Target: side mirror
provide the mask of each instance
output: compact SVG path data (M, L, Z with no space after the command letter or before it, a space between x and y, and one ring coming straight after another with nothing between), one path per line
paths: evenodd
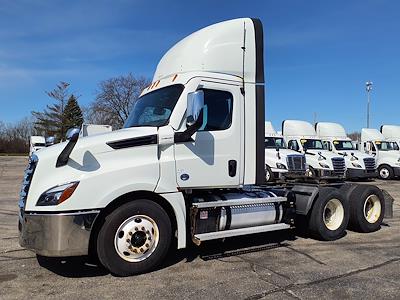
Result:
M188 94L187 99L187 112L186 121L187 127L191 127L199 122L201 122L200 126L198 127L201 127L203 119L200 120L200 114L202 118L202 114L201 113L204 106L204 92L200 90Z
M55 137L53 136L49 136L51 137L47 137L45 141L46 147L53 145L55 142Z
M203 119L204 97L204 92L200 90L188 94L187 99L186 125L187 129L183 132L176 132L174 136L174 142L188 142L192 141L192 135L200 129L203 124Z
M72 128L68 129L68 130L66 134L66 139L68 140L72 139L75 135L79 135L80 131L80 129L78 128Z

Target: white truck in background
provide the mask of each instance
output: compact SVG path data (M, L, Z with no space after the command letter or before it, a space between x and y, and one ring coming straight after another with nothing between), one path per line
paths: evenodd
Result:
M42 256L63 257L89 254L96 256L102 265L115 275L124 276L150 271L162 263L172 244L183 249L192 242L197 245L205 241L264 232L291 229L300 216L308 221L303 224L311 236L324 240L334 240L343 236L347 227L362 232L371 232L379 229L384 215L385 203L382 192L376 187L369 185L337 184L331 187L308 184L268 187L264 186L265 180L263 27L259 19L242 18L215 24L200 30L182 40L170 49L159 62L152 82L135 103L123 129L97 135L79 137L79 132L72 132L68 142L57 144L32 155L24 176L19 203L19 218L20 244Z
M396 177L400 176L400 151L394 150L391 143L386 141L385 137L380 131L376 129L366 128L362 128L361 133L361 141L359 149L370 155L374 156L376 158L378 174L379 178L384 179L392 179Z
M346 167L344 157L326 150L323 145L322 140L318 137L313 125L305 121L295 120L285 120L282 124L282 132L289 149L305 154L308 167L307 172L309 177L330 178L328 177L337 178L344 178L346 174Z
M30 147L29 156L30 156L35 152L41 149L46 147L46 141L44 136L31 136L30 139Z
M381 132L384 136L386 140L386 141L390 143L393 150L398 151L400 151L400 126L398 125L382 125L380 129Z
M107 133L112 131L112 126L110 125L90 124L82 124L80 131L80 137L90 136L91 135L98 134Z
M317 134L321 139L325 149L332 152L340 155L344 157L346 164L347 171L345 177L351 179L356 178L372 178L377 177L376 166L376 160L373 156L355 149L352 140L347 135L343 126L337 123L325 122L318 122L315 126Z
M288 149L282 135L276 132L271 122L267 121L265 124L265 165L266 181L271 182L277 179L283 179L286 177L301 175L305 176L306 168L306 160L304 155L292 150Z

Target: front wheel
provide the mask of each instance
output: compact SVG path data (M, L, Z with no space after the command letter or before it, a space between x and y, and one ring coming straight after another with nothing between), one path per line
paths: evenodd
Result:
M265 178L267 183L273 182L274 180L274 174L273 174L271 169L267 164L265 167Z
M393 178L394 177L394 173L392 168L390 166L386 165L380 165L378 169L378 174L380 179L388 180Z
M105 218L105 221L99 232L97 240L97 249L98 257L103 266L112 273L119 276L127 276L146 272L150 271L160 264L166 255L170 246L172 235L171 223L169 217L162 207L156 203L149 200L134 200L132 202L122 205Z

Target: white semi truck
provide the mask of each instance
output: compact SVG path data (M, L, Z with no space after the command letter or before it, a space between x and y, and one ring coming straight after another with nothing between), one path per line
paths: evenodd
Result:
M384 136L386 140L386 141L390 143L393 150L398 151L400 151L400 126L398 125L382 125L380 129L381 132Z
M295 120L285 120L282 124L282 132L289 149L305 154L308 167L307 172L309 177L315 177L326 178L333 177L344 178L346 174L346 167L344 157L326 150L323 145L322 140L318 137L313 125L305 121Z
M283 179L289 176L304 176L306 172L306 160L304 155L292 150L288 149L282 135L276 132L271 122L265 122L265 174L267 182L272 182L277 179Z
M31 136L30 139L30 147L29 156L30 156L35 152L45 147L46 147L46 141L44 136Z
M387 141L385 137L379 130L375 129L367 128L363 128L361 131L361 142L359 148L363 151L375 157L377 164L378 176L382 179L392 179L395 177L400 176L400 152L394 149L391 143Z
M123 129L107 133L79 138L79 132L73 133L69 140L43 150L32 156L25 173L19 200L19 218L20 244L42 256L96 255L102 265L114 274L124 276L150 271L162 262L172 244L184 249L190 242L197 244L210 240L292 228L297 217L305 218L308 232L319 239L332 240L342 237L348 225L364 233L379 229L384 213L384 199L381 191L374 186L340 185L325 187L309 184L273 188L262 186L265 182L263 29L259 19L242 18L215 24L198 31L179 42L166 53L158 64L152 83L135 103Z
M318 122L315 126L317 134L321 139L325 149L332 152L343 156L345 160L347 170L346 177L350 179L357 178L372 178L377 177L376 166L376 159L371 155L367 154L355 149L351 140L347 135L343 126L337 123L325 122Z

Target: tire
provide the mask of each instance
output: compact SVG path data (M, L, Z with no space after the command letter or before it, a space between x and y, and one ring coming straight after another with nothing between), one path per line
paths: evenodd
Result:
M380 165L378 169L378 175L380 179L387 180L393 179L394 175L393 169L390 166L386 165Z
M315 169L312 167L310 165L306 171L306 176L311 178L315 178L317 177Z
M140 199L130 202L119 207L107 216L99 232L97 240L97 251L98 257L103 266L113 274L119 276L128 276L151 271L160 264L168 252L171 243L172 233L171 222L168 215L161 206L152 201Z
M350 217L349 224L349 228L355 231L364 233L376 231L380 228L385 212L385 203L384 196L381 190L375 186L369 185L358 185L352 192L349 197Z
M349 210L348 203L343 195L339 191L334 188L321 188L318 196L314 202L313 207L309 216L308 229L311 236L320 240L330 241L341 238L344 234L348 224L349 218Z
M267 164L265 167L265 178L267 183L270 183L274 181L274 175L271 169Z

